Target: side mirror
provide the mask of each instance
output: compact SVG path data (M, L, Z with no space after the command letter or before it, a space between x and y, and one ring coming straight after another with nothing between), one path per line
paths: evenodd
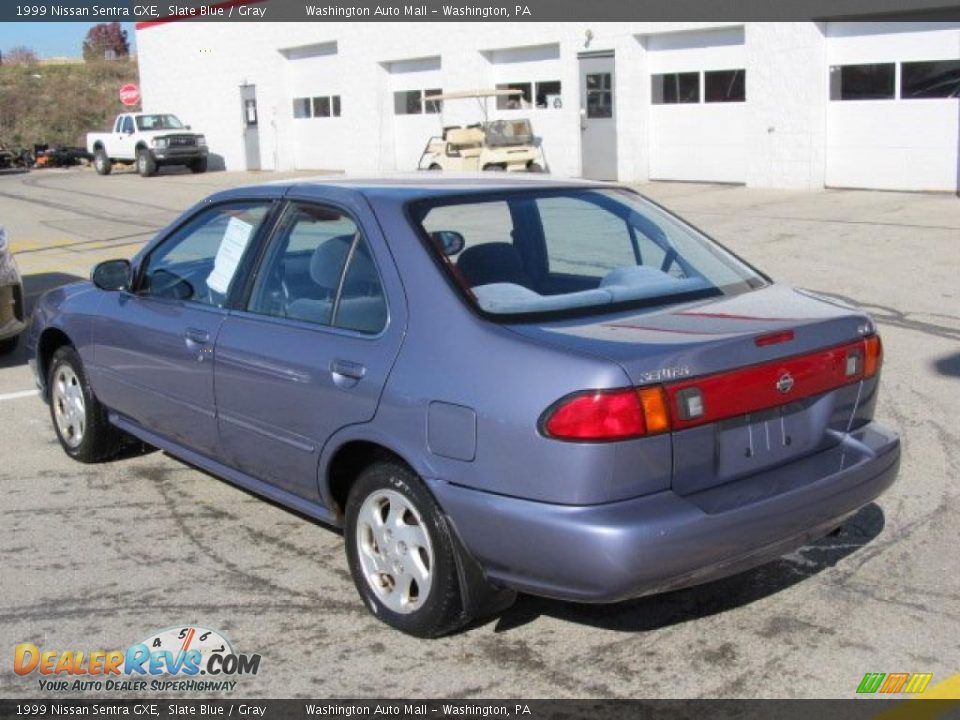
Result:
M443 253L447 256L452 256L461 252L465 246L465 238L461 233L454 231L436 231L431 234L431 237Z
M131 284L132 276L132 267L130 261L125 259L118 259L101 262L94 267L91 276L91 280L96 287L102 290L111 291L128 290Z

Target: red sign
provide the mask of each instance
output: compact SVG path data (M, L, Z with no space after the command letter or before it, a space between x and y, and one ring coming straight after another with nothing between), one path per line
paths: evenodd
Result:
M125 106L134 106L140 102L140 95L138 87L135 84L129 83L124 85L120 88L119 95L121 103Z

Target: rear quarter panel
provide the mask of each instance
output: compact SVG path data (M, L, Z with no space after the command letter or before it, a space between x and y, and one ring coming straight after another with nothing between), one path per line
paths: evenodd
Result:
M406 219L400 200L374 199L375 210L404 284L409 314L407 337L391 374L371 430L382 435L425 477L500 494L562 504L595 504L633 497L669 488L671 470L671 442L668 435L608 444L559 442L540 435L537 424L542 412L564 395L590 388L624 387L632 383L622 368L613 361L563 350L533 341L474 315L459 298ZM430 438L443 437L446 445L467 450L472 443L476 451L450 453L431 446ZM454 419L462 438L452 437L450 428L429 428L428 417L435 423ZM460 409L452 413L430 413L431 402ZM472 411L476 423L468 422Z

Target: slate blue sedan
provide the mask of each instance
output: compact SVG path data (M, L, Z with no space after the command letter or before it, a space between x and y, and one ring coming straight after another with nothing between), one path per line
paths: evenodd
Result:
M36 376L64 451L82 463L107 460L131 437L157 447L238 485L343 530L349 565L360 595L377 618L409 634L435 637L509 604L517 591L582 602L611 602L707 581L769 561L833 530L890 486L899 468L899 439L873 420L883 349L872 320L859 310L775 282L671 213L627 188L526 177L442 178L432 176L372 180L328 179L246 187L215 194L185 213L132 259L102 262L87 281L49 291L37 304L28 340Z

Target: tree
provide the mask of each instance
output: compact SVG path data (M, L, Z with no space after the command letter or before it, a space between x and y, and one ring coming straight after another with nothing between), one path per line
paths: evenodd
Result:
M9 65L33 65L37 63L38 58L36 52L28 47L20 46L12 49L2 55L2 61L0 64Z
M119 22L97 24L89 30L83 44L83 56L86 61L100 60L106 58L129 57L129 44L126 32Z

